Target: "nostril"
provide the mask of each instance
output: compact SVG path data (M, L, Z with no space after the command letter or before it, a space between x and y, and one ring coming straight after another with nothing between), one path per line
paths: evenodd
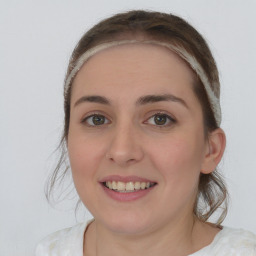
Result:
M143 158L143 153L142 146L138 143L136 142L134 137L132 137L128 139L128 137L124 135L125 138L121 137L119 133L114 139L110 141L110 144L106 150L106 159L107 159L113 163L113 162L121 166L124 166L128 164L133 164L139 161Z

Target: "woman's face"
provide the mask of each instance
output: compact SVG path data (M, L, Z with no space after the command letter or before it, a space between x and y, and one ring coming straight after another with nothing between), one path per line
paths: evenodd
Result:
M129 234L138 234L179 222L192 215L200 173L208 151L208 146L205 140L202 111L200 105L192 89L194 74L184 61L166 48L158 46L137 44L113 47L98 53L89 60L78 73L73 83L71 102L71 110L70 125L68 137L68 149L74 182L80 198L95 218L98 224L112 231Z

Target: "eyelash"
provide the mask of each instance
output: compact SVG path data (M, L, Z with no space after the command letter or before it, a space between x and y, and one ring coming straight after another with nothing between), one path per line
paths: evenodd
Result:
M90 127L99 127L108 123L111 122L102 114L98 113L94 113L82 119L81 123L85 124ZM156 112L158 113L153 113L155 114L151 116L144 122L142 123L148 123L149 120L158 116L163 117L167 119L168 124L166 124L166 121L163 125L151 124L151 125L161 129L169 127L177 122L176 121L174 118L167 114L162 112ZM95 125L95 124L93 125L88 123L88 120L93 117L97 117L104 118L104 122L103 124ZM105 122L107 120L109 121L106 123ZM91 122L93 122L92 120Z
M104 125L106 120L109 120L102 114L98 113L94 113L90 115L85 117L85 118L82 119L81 123L85 124L90 127L96 127ZM104 119L104 124L100 125L94 125L88 124L88 120L91 118L92 118L94 117L103 117Z
M158 116L166 118L166 120L169 120L164 123L166 124L164 124L162 125L152 124L153 126L157 126L156 127L161 129L170 127L171 126L176 123L176 120L174 118L167 114L162 112L158 112L156 113L149 118L148 118L146 122L147 124L149 120L153 118L153 119L157 117ZM168 123L167 125L166 122L168 122Z

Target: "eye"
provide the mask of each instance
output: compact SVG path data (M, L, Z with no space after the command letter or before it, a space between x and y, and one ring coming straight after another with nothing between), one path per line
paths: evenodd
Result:
M105 116L98 114L94 114L92 115L91 115L87 117L85 117L82 121L82 123L86 123L89 126L100 126L106 124L110 122Z
M176 122L172 117L166 114L160 113L158 113L150 117L147 121L147 123L158 126L169 126L174 123Z

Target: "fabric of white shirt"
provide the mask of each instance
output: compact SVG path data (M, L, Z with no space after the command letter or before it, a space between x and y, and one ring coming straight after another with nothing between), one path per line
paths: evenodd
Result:
M187 256L256 256L256 235L248 231L240 229L235 229L224 227L215 237L211 244L192 254ZM82 223L70 228L58 231L48 236L43 240L39 243L36 249L36 256L83 256L83 244L84 232L91 221L87 223Z

